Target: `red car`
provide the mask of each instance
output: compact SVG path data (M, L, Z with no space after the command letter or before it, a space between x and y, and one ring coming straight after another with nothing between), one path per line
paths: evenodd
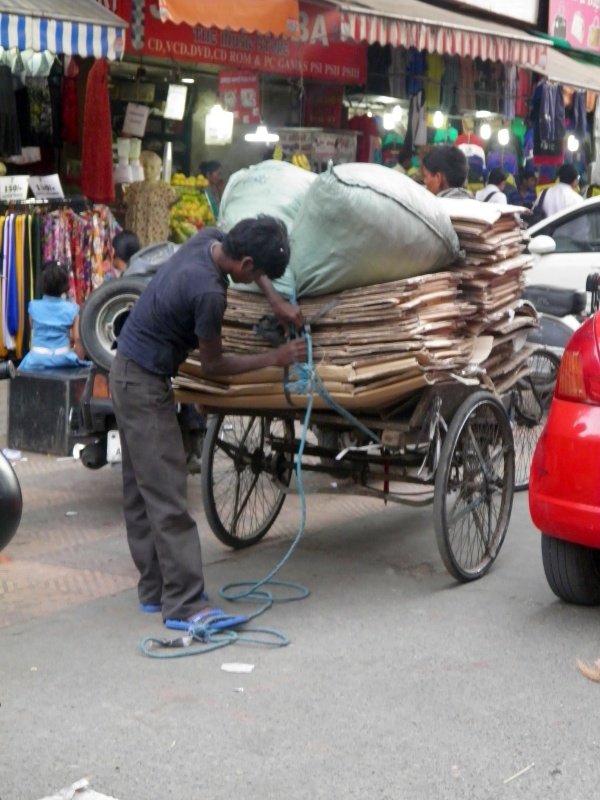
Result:
M534 523L542 532L542 556L547 581L555 594L567 602L585 605L600 605L600 311L592 316L573 334L562 357L554 394L545 428L538 442L531 466L529 490L530 513Z

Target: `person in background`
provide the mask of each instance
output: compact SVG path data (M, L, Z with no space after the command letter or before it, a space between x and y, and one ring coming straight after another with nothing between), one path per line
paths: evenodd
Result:
M283 367L306 360L306 340L300 337L262 353L242 355L223 352L221 330L226 307L228 278L240 283L257 282L283 326L301 328L304 323L299 308L283 300L269 282L282 276L291 256L285 223L263 214L255 219L243 219L226 234L216 228L204 228L190 239L161 266L136 302L117 340L117 353L110 371L110 390L121 440L124 513L129 548L139 573L138 597L144 611L160 611L169 628L181 621L196 622L215 611L206 606L201 550L198 529L187 508L187 473L185 455L176 415L171 378L192 349L197 348L205 377L232 375L269 366Z
M464 187L467 178L468 168L466 157L458 148L450 145L434 146L422 159L422 172L424 185L431 192L439 197L462 198L472 198L472 194Z
M494 167L490 172L488 178L487 185L476 193L475 199L480 201L503 205L508 203L505 193L504 194L508 176L500 167Z
M529 209L533 207L537 197L535 189L537 181L535 173L530 170L522 170L519 175L518 184L517 188L505 188L508 203L512 205L523 206Z
M141 246L139 239L136 234L132 231L125 229L116 234L112 240L113 252L114 250L113 265L115 270L122 274L125 270L132 256L140 250Z
M79 305L64 299L69 287L69 277L67 268L55 261L49 261L42 266L41 281L42 298L30 301L28 308L32 333L32 343L29 351L19 365L19 371L34 371L57 368L89 366L90 362L85 360L85 352L79 336Z
M546 190L540 195L537 202L534 207L535 209L539 204L544 217L551 216L567 208L577 206L583 203L583 199L577 190L579 183L579 174L576 168L570 164L562 164L557 173L558 182Z
M209 186L207 190L207 194L213 213L215 220L218 218L220 203L224 189L225 184L221 162L214 160L202 161L199 167L199 172L209 181Z

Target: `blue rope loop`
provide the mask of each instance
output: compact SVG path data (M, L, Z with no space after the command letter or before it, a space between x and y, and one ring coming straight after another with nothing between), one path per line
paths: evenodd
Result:
M274 580L275 576L290 559L304 532L306 524L306 499L302 478L302 461L309 429L315 395L319 396L337 413L377 444L381 444L380 438L333 399L323 383L314 365L310 326L306 325L304 330L307 346L307 363L293 365L293 371L297 380L285 384L286 393L308 396L307 400L299 446L296 456L295 473L301 508L300 521L294 538L287 552L274 568L262 580L230 583L222 587L219 593L222 598L231 602L247 601L261 604L256 611L246 615L250 621L262 615L276 603L286 603L302 600L310 595L310 590L301 584ZM241 631L230 629L216 631L209 622L190 626L186 634L171 640L152 637L144 638L140 645L143 654L149 657L162 659L179 658L207 653L228 646L237 642L272 647L283 647L288 645L290 640L283 633L271 628L250 628L242 627ZM275 597L267 587L285 587L293 593L287 596Z

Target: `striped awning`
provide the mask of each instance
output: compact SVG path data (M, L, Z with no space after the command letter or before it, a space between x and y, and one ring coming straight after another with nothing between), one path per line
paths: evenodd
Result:
M413 47L442 54L476 57L524 65L534 69L545 64L548 45L544 39L531 36L515 28L486 19L477 18L415 0L403 0L402 4L394 0L361 0L360 5L332 0L340 9L342 14L341 25L342 38L372 44Z
M96 0L9 0L0 0L0 46L5 49L33 50L37 52L47 50L55 54L75 55L86 57L106 58L110 60L121 59L124 49L127 23L119 17L106 9Z
M243 0L243 2L223 2L223 0L159 0L161 19L179 24L200 25L207 28L214 27L222 29L242 30L249 32L265 33L280 36L290 37L298 31L299 23L299 7L298 0Z

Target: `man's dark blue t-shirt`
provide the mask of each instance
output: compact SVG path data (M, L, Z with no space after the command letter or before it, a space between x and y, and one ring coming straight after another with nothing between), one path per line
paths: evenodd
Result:
M210 340L220 336L223 317L226 309L227 279L212 259L210 249L212 242L223 240L223 233L215 228L205 228L189 240L161 266L134 306L118 338L118 351L152 373L167 376L175 375L179 366L196 346L198 338Z

